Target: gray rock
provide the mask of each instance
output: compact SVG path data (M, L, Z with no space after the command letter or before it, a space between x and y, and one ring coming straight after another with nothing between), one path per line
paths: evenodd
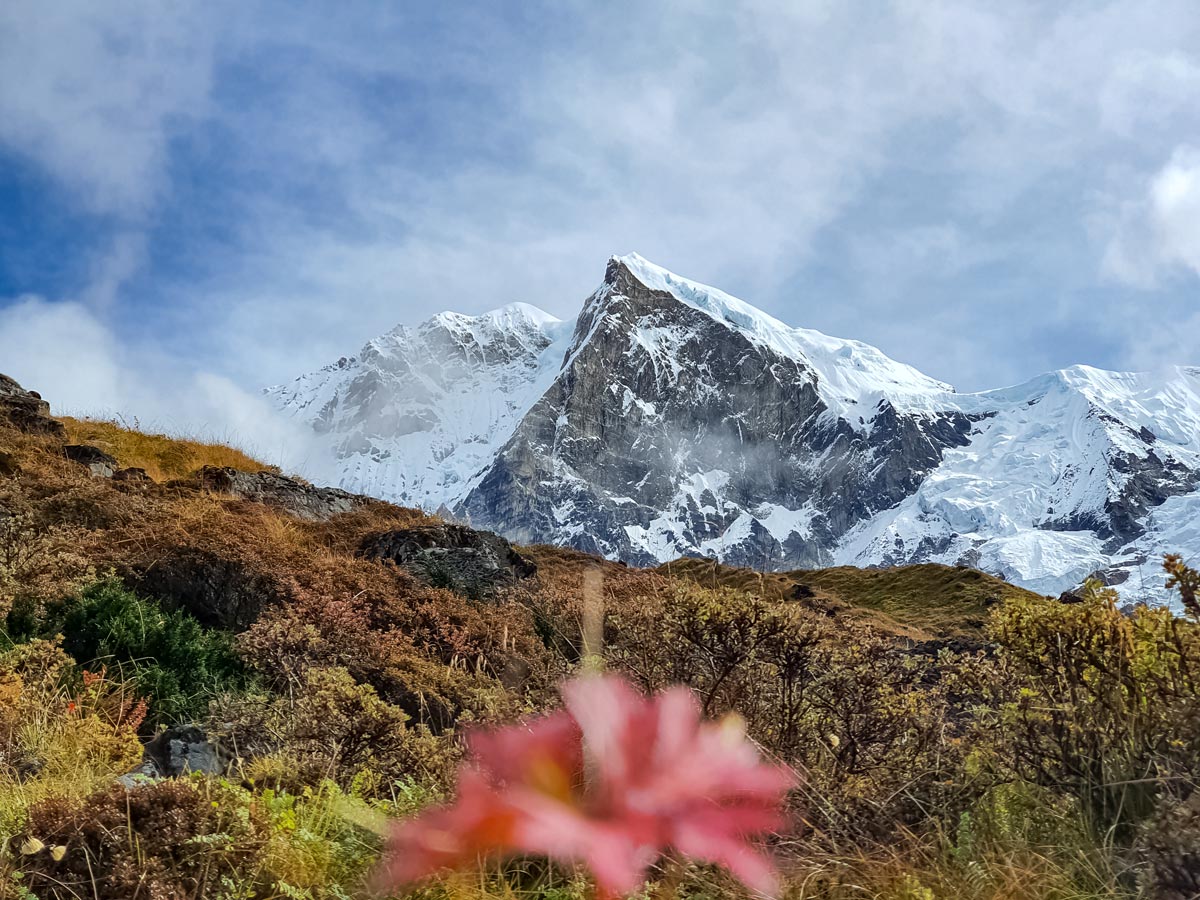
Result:
M115 458L96 447L89 445L66 445L63 449L64 454L67 458L88 468L92 475L96 477L112 478L117 470L119 465Z
M299 518L311 521L323 521L342 513L348 512L372 501L368 498L338 489L317 487L297 479L266 471L250 473L227 467L206 466L197 472L192 480L204 489L227 494L280 509Z
M142 767L147 775L153 772L162 777L176 777L192 772L216 775L227 774L233 761L231 755L201 729L193 725L173 726L158 734L145 748L145 759Z
M145 758L137 767L117 778L117 782L128 789L132 789L157 780L163 777L155 762L151 759Z
M434 525L388 531L366 536L360 547L360 555L368 559L391 562L403 567L432 586L443 587L473 598L487 597L501 587L536 574L537 566L516 552L508 541L496 534L453 524Z
M42 434L60 438L65 437L65 428L62 423L51 417L49 404L35 391L26 391L13 379L0 373L0 419L24 432Z

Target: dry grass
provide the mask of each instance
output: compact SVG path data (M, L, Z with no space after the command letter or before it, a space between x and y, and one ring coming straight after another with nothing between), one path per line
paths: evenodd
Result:
M66 425L68 442L95 446L116 458L121 466L142 468L156 481L180 478L206 465L227 467L253 472L266 470L278 472L278 468L264 463L233 447L184 437L140 432L113 421L62 417L61 421Z

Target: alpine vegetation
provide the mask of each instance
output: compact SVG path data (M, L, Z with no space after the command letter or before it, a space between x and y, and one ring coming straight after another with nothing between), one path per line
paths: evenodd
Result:
M565 547L512 545L502 537L340 489L317 487L227 449L106 424L53 418L42 398L0 377L0 853L0 898L76 900L408 897L412 900L644 898L780 896L803 900L1193 897L1199 889L1200 575L1177 555L1159 565L1180 606L1118 609L1116 593L1097 582L1054 600L970 568L933 564L770 573L692 558L645 570ZM173 476L185 459L199 469Z

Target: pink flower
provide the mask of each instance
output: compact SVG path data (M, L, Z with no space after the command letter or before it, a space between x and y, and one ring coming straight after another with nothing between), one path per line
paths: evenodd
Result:
M691 692L680 687L647 699L620 677L591 675L564 686L565 709L525 724L474 735L469 745L475 761L460 770L457 802L399 825L389 841L381 882L394 886L495 853L541 854L567 864L586 863L604 894L628 894L642 885L647 869L664 851L672 848L691 859L723 865L753 890L769 894L777 888L773 864L747 841L781 826L780 803L795 779L786 769L763 764L736 721L704 723Z

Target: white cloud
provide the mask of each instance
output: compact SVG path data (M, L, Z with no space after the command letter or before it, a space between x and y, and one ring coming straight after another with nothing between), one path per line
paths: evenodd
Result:
M1150 193L1152 222L1156 233L1162 242L1162 255L1164 259L1200 273L1200 151L1186 146L1176 151L1171 160L1156 176L1151 184Z
M52 302L29 296L15 299L0 310L0 368L23 385L42 394L57 414L110 417L150 430L220 441L247 449L261 459L291 470L302 470L318 480L322 473L311 450L312 436L279 417L259 393L247 391L226 378L203 371L191 371L146 348L125 344L90 309L76 302Z
M171 140L193 131L220 148L221 165L245 178L236 206L203 223L220 238L202 247L185 277L156 272L131 319L145 322L175 367L200 369L248 387L284 379L354 349L374 333L451 306L470 313L520 298L569 315L600 278L606 254L634 250L692 277L720 285L792 322L870 340L943 378L974 387L1043 365L1106 361L1062 342L1034 357L1028 323L1052 308L1059 319L1095 319L1097 270L1149 284L1165 269L1191 266L1187 200L1154 199L1155 170L1198 124L1187 102L1197 83L1200 16L1189 1L1089 4L683 2L530 8L525 17L479 8L428 24L413 4L352 16L305 4L163 7L126 0L46 4L22 0L0 7L0 139L123 224L77 297L95 309L130 309L129 278L149 263L155 204L170 202ZM811 297L791 287L819 266L842 267L875 284L850 297ZM1030 272L1020 295L978 301L1000 273ZM850 234L838 258L824 258L821 238ZM929 288L962 286L950 300Z
M179 119L205 115L212 74L214 29L221 9L174 4L167 6L135 0L53 0L8 0L0 6L0 142L48 171L92 211L142 216L158 193L166 188L167 144Z
M1146 289L1155 288L1163 277L1182 270L1200 274L1200 149L1182 145L1174 151L1168 161L1151 177L1141 182L1138 195L1122 204L1115 214L1115 223L1105 252L1104 269L1107 274L1123 282Z
M27 388L39 391L60 414L78 411L119 412L128 393L127 386L130 377L111 334L87 308L75 302L51 303L39 297L25 296L0 310L0 355L4 373L18 380Z

